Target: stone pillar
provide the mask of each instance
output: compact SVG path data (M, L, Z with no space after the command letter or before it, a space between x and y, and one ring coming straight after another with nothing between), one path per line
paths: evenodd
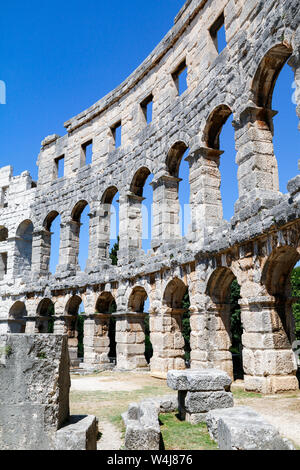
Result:
M209 353L208 357L212 367L225 371L233 380L233 369L232 354L230 351L231 344L230 317L230 304L224 303L216 303L209 308L209 338L208 349Z
M94 314L86 319L84 323L84 366L92 366L95 368L103 368L110 364L109 355L110 344L109 333L109 326L111 314Z
M276 305L272 297L258 297L241 301L241 316L244 329L244 334L242 335L243 351L243 359L245 390L265 393L274 393L294 390L298 390L299 386L296 376L297 366L295 357L289 340L276 309Z
M110 236L110 228L111 204L103 204L103 207L91 214L90 214L89 237L89 253L86 270L93 270L93 268L99 269L99 264L103 265L104 264L111 265L111 259L109 258Z
M63 271L71 271L75 272L81 269L80 268L78 263L79 245L80 222L72 220L61 223L61 238L59 260L59 264L56 270Z
M239 116L239 121L234 123L237 149L236 162L238 166L239 199L236 205L237 210L244 209L250 202L253 207L253 201L256 201L255 208L259 210L259 201L263 204L266 199L269 204L275 204L279 194L278 166L273 147L273 126L272 119L278 113L270 109L252 106L248 106Z
M52 233L45 229L33 232L32 257L32 268L33 272L41 276L49 274L49 267L51 248L51 237Z
M220 189L221 181L221 177L219 169L220 161L220 156L223 152L219 150L203 147L191 152L185 159L189 164L190 199L191 213L192 231L197 231L205 226L217 226L223 218L223 209Z
M185 369L184 352L184 339L182 335L182 316L185 311L184 309L169 309L169 308L160 314L150 314L150 338L153 348L153 355L150 361L150 369L152 374L165 375L168 370L175 369Z
M144 319L146 314L133 312L118 312L114 314L111 314L117 318L116 326L117 360L117 368L120 369L132 370L149 367L145 358L145 334Z
M141 254L142 244L142 202L144 198L131 193L124 196L120 196L120 217L119 234L120 238L118 258L131 262L135 260Z
M204 368L215 368L225 371L233 380L233 370L232 355L230 351L231 344L230 327L230 304L222 303L215 303L199 311L191 311L190 323L191 327L191 369Z
M191 369L201 369L211 367L208 359L209 355L208 347L209 341L209 332L207 323L208 323L207 317L208 317L207 313L205 309L196 311L190 308L190 325L191 329L190 340L191 354L190 352Z
M160 176L156 181L152 181L153 193L153 216L152 239L151 247L155 248L159 247L162 243L167 242L174 243L181 238L181 233L179 221L180 221L180 206L178 196L178 187L180 180L179 178L168 175Z
M25 320L23 321L26 321L25 326L25 333L28 334L32 334L36 333L36 323L37 317L33 316L27 316Z
M60 334L62 335L67 333L66 323L65 320L65 316L59 315L55 315L53 316L54 322L54 334Z

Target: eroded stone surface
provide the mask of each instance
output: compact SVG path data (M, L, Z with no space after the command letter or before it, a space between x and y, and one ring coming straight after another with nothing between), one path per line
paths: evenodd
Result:
M293 450L293 445L286 439L281 437L275 427L267 422L257 413L249 407L235 407L222 410L214 410L207 413L206 420L209 432L212 438L219 443L218 445L221 450Z

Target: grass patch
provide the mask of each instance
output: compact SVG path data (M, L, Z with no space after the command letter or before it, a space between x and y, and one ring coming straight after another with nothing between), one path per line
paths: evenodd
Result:
M249 392L245 391L242 389L234 389L236 390L232 390L233 396L233 397L237 399L250 398L261 398L262 396L261 394L253 392Z
M177 413L160 414L161 430L163 439L166 450L212 450L217 449L217 445L210 437L205 423L201 423L197 425L193 425L185 421L180 421L177 417Z
M133 402L138 402L144 398L156 396L162 396L171 391L163 383L162 386L145 386L141 389L134 391L107 392L97 391L90 392L74 391L70 391L70 404L71 414L92 414L98 417L100 420L105 419L118 427L123 432L123 422L121 416L123 412L127 411L129 404Z

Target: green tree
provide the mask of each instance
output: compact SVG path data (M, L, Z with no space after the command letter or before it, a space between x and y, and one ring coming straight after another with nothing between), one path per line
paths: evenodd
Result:
M241 344L241 338L243 331L241 320L241 310L238 302L240 298L240 287L237 281L238 280L234 280L230 287L230 308L231 324L232 346L230 349L232 353L239 353Z
M117 241L113 246L111 250L109 255L112 261L112 265L117 265L118 260L119 242L119 235L117 238Z

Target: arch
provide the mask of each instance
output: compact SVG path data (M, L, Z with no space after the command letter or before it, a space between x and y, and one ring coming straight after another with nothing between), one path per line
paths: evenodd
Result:
M102 314L112 313L112 309L114 302L115 304L115 299L113 296L111 292L105 292L101 293L97 300L95 308L97 314L98 313L104 313Z
M20 301L16 301L12 306L9 311L9 320L8 324L9 332L12 333L25 333L26 321L24 317L28 316L27 315L27 312L26 307L24 302Z
M300 259L300 255L294 246L282 246L275 249L270 255L264 265L263 271L262 272L261 283L265 286L268 293L275 298L275 309L280 319L283 328L291 344L295 339L295 318L294 320L292 305L297 299L293 299L291 281L291 274L294 267Z
M40 317L46 317L44 318L38 318L37 321L36 326L36 330L40 333L53 333L53 319L51 318L54 314L55 313L54 308L54 304L51 299L47 298L46 298L42 300L41 300L37 308L37 316Z
M68 346L71 366L78 366L80 361L79 358L83 353L84 335L84 328L83 324L84 318L81 316L79 316L79 308L82 303L82 299L77 295L73 295L68 301L65 307L65 322L68 338Z
M41 250L43 254L41 262L43 266L41 270L44 274L48 274L49 272L54 273L59 262L60 240L60 230L61 220L59 212L53 210L46 216L43 222L43 226L45 230L42 236L41 245Z
M4 226L0 226L0 242L4 242L7 241L8 237L8 229Z
M144 304L148 297L148 295L146 291L143 287L139 286L137 286L133 288L128 301L128 308L129 310L134 312L143 313L144 311Z
M136 172L133 177L130 187L130 191L136 195L142 197L145 183L148 177L151 173L149 169L147 167L143 167L136 171Z
M82 213L86 206L88 206L88 202L84 200L79 200L81 201L77 202L73 209L71 213L71 219L77 222L80 222L81 216Z
M118 192L118 190L116 186L111 186L105 190L101 198L101 203L104 204L111 204L115 196Z
M78 314L79 306L81 305L82 301L81 297L80 297L77 295L73 295L68 301L65 307L65 313L68 315L70 315L74 316Z
M182 308L182 304L183 298L188 288L184 282L178 278L173 278L167 285L164 292L163 299L163 303L167 306L172 309L180 309Z
M252 84L253 101L257 106L270 109L272 108L272 97L276 81L283 67L293 52L292 48L282 43L274 46L267 52L261 61L253 79Z
M204 142L207 147L218 150L220 149L220 136L222 129L232 112L231 108L225 104L221 104L214 109L210 114L207 120L203 135Z
M53 222L59 214L57 211L53 210L46 216L43 222L43 227L48 231L50 231L51 227L51 226Z
M100 226L99 229L99 239L98 243L99 249L99 259L106 260L110 258L110 247L114 252L114 256L111 257L112 261L112 264L117 264L117 252L119 249L119 238L118 234L119 228L119 207L117 203L120 202L115 198L118 194L118 190L116 186L109 186L104 192L101 198L101 215L99 221Z
M208 307L209 317L208 327L210 340L208 345L210 358L212 362L212 366L225 370L233 379L242 379L244 375L243 366L242 343L242 338L243 328L241 320L241 310L238 301L240 297L240 287L232 270L227 267L217 267L211 274L208 281L206 289L206 294L210 297L210 302Z
M15 268L15 274L18 276L23 276L27 272L31 271L32 259L32 250L33 232L34 228L32 222L27 219L22 222L18 227L16 233L16 245Z
M105 291L99 295L96 304L95 309L97 314L103 314L95 319L96 323L100 327L96 330L101 332L100 339L98 336L98 341L102 346L101 350L102 352L102 357L103 357L110 362L116 363L117 358L116 347L116 318L111 314L116 312L116 304L115 299L111 292Z
M287 286L287 281L295 265L300 258L300 255L294 247L286 245L279 247L272 251L272 252L266 261L262 273L261 282L266 288L269 294L273 296L279 296L286 292Z
M217 267L211 275L208 281L207 285L206 292L214 303L219 303L225 302L228 296L228 291L230 286L235 278L235 276L231 270L226 267Z
M178 177L179 169L182 158L185 153L188 149L188 147L185 142L181 141L174 143L173 145L169 151L166 160L166 164L169 174L174 177Z

